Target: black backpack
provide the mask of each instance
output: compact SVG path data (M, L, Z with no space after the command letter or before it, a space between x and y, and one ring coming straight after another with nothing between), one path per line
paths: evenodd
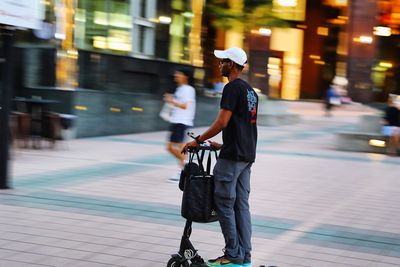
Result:
M184 190L185 182L191 175L197 175L201 173L199 165L197 163L193 162L189 161L191 162L186 163L182 171L181 171L179 183L179 188L182 192Z
M180 189L183 190L181 213L183 217L191 221L198 222L212 222L218 220L217 215L214 209L214 178L211 174L211 161L212 155L214 152L217 159L217 155L216 151L208 149L208 156L206 170L204 168L203 161L206 149L200 147L201 155L199 155L198 151L189 151L189 161L181 173L181 177L179 185ZM194 163L193 161L195 154L197 157L198 164Z

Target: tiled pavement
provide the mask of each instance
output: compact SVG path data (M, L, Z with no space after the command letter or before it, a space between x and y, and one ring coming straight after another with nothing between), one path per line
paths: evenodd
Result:
M52 150L18 150L14 152L12 164L12 184L14 189L0 191L0 266L67 266L72 267L117 266L152 267L165 266L171 254L177 252L185 221L180 215L181 194L176 184L168 183L167 178L176 174L176 163L163 148L167 132L150 133L71 140ZM295 126L259 127L259 142L257 160L253 168L251 202L253 221L253 266L311 266L315 267L334 266L400 266L400 200L399 159L382 155L342 152L333 150L334 132L352 128L359 115L373 112L365 107L347 107L335 112L335 117L323 117L319 104L292 102L290 109L302 115L303 121ZM224 242L217 223L205 224L194 224L191 240L204 258L219 256Z

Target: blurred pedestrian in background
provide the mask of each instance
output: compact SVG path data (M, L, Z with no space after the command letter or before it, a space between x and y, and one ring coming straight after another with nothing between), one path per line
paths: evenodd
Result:
M338 106L340 106L341 102L340 97L337 90L336 85L332 84L331 84L327 90L325 96L324 102L325 106L325 116L332 116L332 111L333 107Z
M170 133L169 140L167 144L167 149L174 157L178 159L179 165L179 172L168 180L172 182L179 182L180 172L184 165L185 156L181 153L183 146L184 148L185 134L190 126L192 128L195 115L196 101L196 93L194 88L190 84L192 80L192 74L190 70L181 68L175 71L174 76L174 81L178 84L174 94L164 94L164 101L172 106L170 117L170 124L169 129Z
M326 92L324 99L325 111L326 111L325 116L332 116L332 111L334 107L337 107L343 104L351 104L352 102L351 98L348 95L347 88L348 82L347 78L340 76L335 76Z
M332 79L332 84L334 87L338 96L339 96L341 105L342 104L350 104L352 103L352 99L348 96L348 89L347 91L348 80L346 77L340 76L335 76L333 80Z
M219 113L213 124L202 134L197 137L194 141L187 143L183 151L187 151L187 147L197 147L203 142L213 137L222 131L223 145L210 141L211 146L217 149L221 149L218 159L213 171L215 187L214 192L214 202L223 235L225 240L224 255L208 261L208 266L221 266L244 267L251 266L251 237L252 231L249 204L251 166L255 159L256 153L258 96L251 86L245 81L240 78L244 65L247 61L247 54L240 48L233 47L226 50L214 50L215 56L220 59L219 69L222 75L228 78L229 82L224 87L221 100Z
M382 134L388 137L388 141L386 147L386 151L388 155L397 156L397 151L400 147L400 112L399 107L400 97L396 95L390 94L388 100L388 105L385 110L384 115L384 125L382 128Z

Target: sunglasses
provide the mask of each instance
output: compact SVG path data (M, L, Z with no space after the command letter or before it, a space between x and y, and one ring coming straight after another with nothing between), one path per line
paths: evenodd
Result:
M222 66L224 63L228 63L232 61L229 59L222 59L221 58L220 63Z

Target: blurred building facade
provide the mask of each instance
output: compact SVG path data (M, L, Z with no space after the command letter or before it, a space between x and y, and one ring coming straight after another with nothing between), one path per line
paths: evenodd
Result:
M196 88L202 90L205 76L201 43L202 15L205 1L163 0L45 0L46 17L41 30L18 32L17 50L15 96L35 96L59 100L62 104L54 105L55 111L63 113L72 113L78 115L77 128L77 137L134 132L150 130L165 129L166 125L158 116L163 94L175 90L175 85L172 75L177 68L184 67L193 70Z
M335 76L348 79L348 94L355 101L366 102L378 101L385 102L389 93L400 93L400 83L396 78L400 71L399 43L400 0L272 0L271 12L278 18L286 22L286 27L259 27L246 31L239 25L232 29L226 30L213 26L211 17L205 11L208 0L45 0L44 4L46 12L41 30L18 32L15 72L15 96L39 96L59 99L64 104L57 106L57 111L79 115L78 136L85 136L162 129L166 126L157 118L163 92L172 92L175 86L171 76L176 68L183 66L193 69L197 89L210 88L221 79L213 50L236 46L243 47L249 54L249 63L244 75L254 87L271 98L291 100L304 99L321 99ZM225 3L230 9L243 9L246 2L242 0L230 0ZM112 127L94 127L103 123ZM133 122L149 121L145 124Z
M285 99L320 98L324 90L335 76L346 77L349 81L348 91L356 101L384 101L386 94L399 92L399 85L394 77L399 71L398 41L400 0L323 0L274 0L272 10L278 17L290 23L288 28L269 27L253 29L250 34L239 30L225 31L213 28L209 21L203 19L206 1L198 0L187 1L183 0L107 0L101 1L79 0L46 0L46 17L42 29L22 34L22 41L18 45L21 51L19 72L23 73L17 88L41 86L136 92L151 92L172 87L162 76L166 69L158 70L151 63L167 62L197 67L196 76L202 82L205 76L205 69L210 69L209 81L214 82L218 77L217 65L212 56L213 49L222 49L234 45L244 47L249 53L248 79L258 88L272 97ZM243 0L231 0L227 2L231 8L244 5ZM140 87L131 83L136 77L141 81Z
M288 23L288 27L259 27L246 32L240 29L236 30L236 36L229 32L221 33L220 29L210 31L216 39L215 46L221 49L242 40L241 46L246 48L249 52L249 61L248 78L252 85L272 98L293 100L300 99L321 99L334 78L338 77L348 81L347 90L350 97L355 101L366 103L377 101L385 102L389 93L400 93L400 84L395 78L399 70L399 26L398 22L400 1L394 0L282 0L273 0L272 5L272 11L275 15ZM230 8L241 4L242 0L228 1Z
M47 0L45 3L47 12L46 19L41 30L33 32L31 37L27 32L18 46L23 50L29 50L29 55L21 55L25 63L36 58L38 65L43 65L43 56L31 54L33 50L39 49L38 54L54 53L55 61L55 74L43 76L54 76L54 80L44 82L40 81L43 70L24 69L27 76L33 76L38 77L39 81L26 81L25 86L54 86L68 88L79 88L136 92L150 92L160 87L153 83L156 78L163 75L156 70L147 71L146 66L152 62L168 62L202 68L203 61L200 40L201 22L203 7L203 1L169 0L165 1L149 0L104 0L100 1L84 0ZM125 81L124 72L130 72L131 77L141 77L141 87L136 87L129 81ZM136 59L134 63L140 71L136 71L126 66L119 66L128 59ZM119 86L113 86L113 79L118 80ZM53 50L46 53L42 50ZM202 74L200 69L196 75ZM165 72L165 68L159 71Z

